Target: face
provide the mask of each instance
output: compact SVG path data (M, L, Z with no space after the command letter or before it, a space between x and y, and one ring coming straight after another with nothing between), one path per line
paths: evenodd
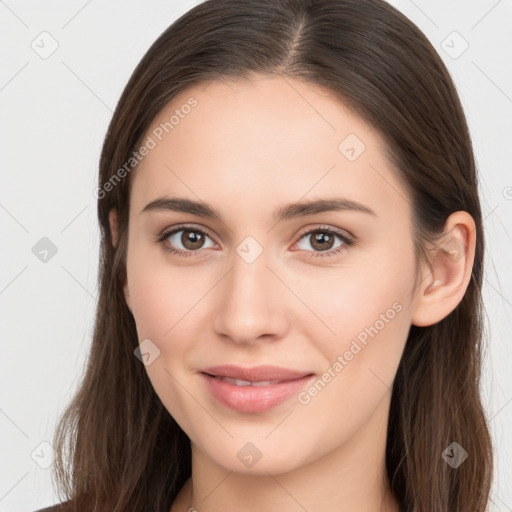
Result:
M408 334L415 303L414 286L416 271L410 203L406 189L384 154L384 143L375 130L326 91L311 84L282 78L257 76L251 82L215 81L183 90L156 118L144 139L151 148L134 172L131 191L125 295L136 324L139 339L148 354L146 369L156 393L202 455L210 461L231 471L259 474L285 472L354 446L385 432L391 387ZM204 369L226 364L249 368L267 364L300 372L307 377L296 382L246 387L204 376ZM206 203L217 216L180 207L179 202L161 201L159 208L145 206L161 198ZM257 458L256 464L247 463L247 455ZM295 203L304 203L305 207L289 207Z

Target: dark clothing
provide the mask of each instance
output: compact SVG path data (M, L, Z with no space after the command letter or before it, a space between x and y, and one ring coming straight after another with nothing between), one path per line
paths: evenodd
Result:
M42 509L40 509L34 512L65 512L67 509L66 505L70 504L68 503L70 502L66 502L64 503L58 504Z

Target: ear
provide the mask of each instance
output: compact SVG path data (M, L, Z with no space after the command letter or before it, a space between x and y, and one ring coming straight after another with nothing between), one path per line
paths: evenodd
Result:
M444 229L445 234L433 250L429 269L423 267L423 278L416 292L415 303L411 320L412 324L422 327L432 325L440 321L451 313L461 301L466 291L471 278L476 246L476 230L473 218L466 211L459 211L450 215L445 224Z
M110 229L112 236L112 243L114 247L117 247L118 241L118 212L113 207L109 213L109 221ZM123 290L128 308L133 314L131 303L130 295L128 286L126 278L124 283Z

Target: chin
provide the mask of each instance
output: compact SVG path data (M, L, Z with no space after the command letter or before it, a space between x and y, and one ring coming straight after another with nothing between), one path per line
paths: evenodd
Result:
M269 446L269 444L262 441L252 441L248 440L241 442L230 442L229 446L221 445L216 445L220 452L206 452L206 454L215 464L224 468L228 471L240 474L258 476L268 476L269 473L273 475L283 474L294 470L308 463L305 459L306 453L303 457L298 453L296 448L290 447L290 451L284 450L282 446Z

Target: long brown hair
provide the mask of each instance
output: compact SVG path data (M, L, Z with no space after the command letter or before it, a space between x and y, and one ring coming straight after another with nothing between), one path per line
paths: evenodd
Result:
M54 475L61 497L70 501L72 511L168 511L180 488L191 474L190 441L156 395L142 363L133 355L138 343L135 321L125 302L122 288L125 278L131 172L118 173L141 143L154 118L180 90L206 80L249 77L254 73L296 78L328 89L374 127L387 143L387 152L410 190L417 254L424 257L426 244L438 237L449 214L463 209L475 219L477 243L471 280L462 301L445 319L429 327L412 326L393 386L386 451L387 478L404 512L482 512L487 509L492 475L491 440L480 397L480 377L483 324L481 296L484 244L474 153L463 109L448 71L424 34L398 10L381 0L209 0L189 10L159 36L133 72L113 115L101 152L97 198L101 238L99 269L99 294L92 345L85 374L76 395L61 417L54 439L55 454ZM456 470L449 466L441 454L454 441L470 455ZM118 244L114 248L108 219L111 208L118 211Z

